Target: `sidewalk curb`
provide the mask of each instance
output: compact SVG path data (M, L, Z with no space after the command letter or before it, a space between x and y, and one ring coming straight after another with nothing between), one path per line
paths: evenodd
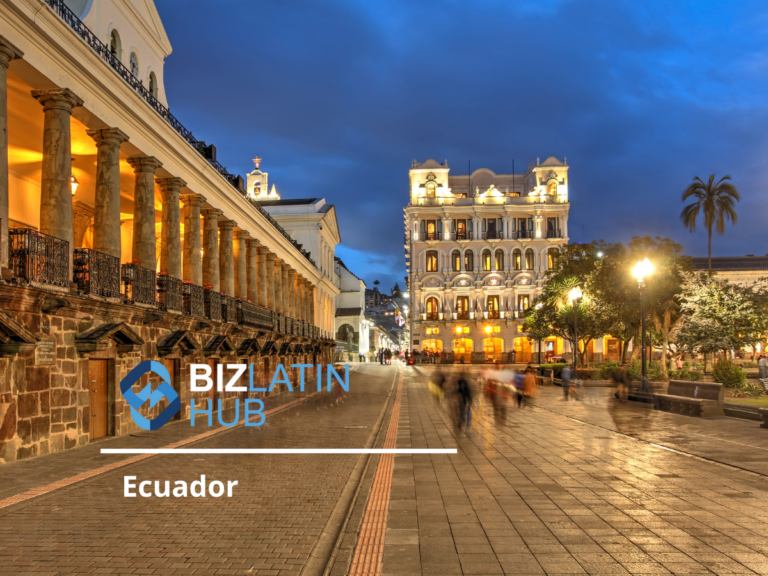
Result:
M327 576L333 570L335 562L338 556L348 523L355 509L365 479L374 455L368 454L359 457L332 512L301 571L299 576ZM378 441L382 430L382 425L394 402L395 395L400 369L396 370L392 388L389 391L389 397L383 408L364 448L373 448ZM351 554L346 560L342 574L347 574L351 558Z

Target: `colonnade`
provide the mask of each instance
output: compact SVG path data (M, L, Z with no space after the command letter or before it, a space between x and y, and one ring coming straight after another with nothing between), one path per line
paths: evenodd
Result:
M288 316L314 324L314 285L236 224L220 210L206 206L206 197L183 191L187 184L181 177L160 177L155 174L163 163L153 156L134 155L126 159L135 173L133 227L131 258L140 267L157 270L155 211L155 183L160 187L162 203L160 250L160 270L170 276L266 307ZM67 241L69 245L69 271L73 272L73 195L71 189L71 117L73 109L84 104L83 100L68 88L32 90L32 95L43 107L44 119L39 232ZM130 137L118 127L86 131L96 145L96 164L93 224L93 249L117 258L122 254L120 223L120 148ZM7 267L9 262L8 231L9 210L7 106L7 72L10 62L24 54L0 35L0 226L0 267ZM184 237L182 243L181 226L183 221Z

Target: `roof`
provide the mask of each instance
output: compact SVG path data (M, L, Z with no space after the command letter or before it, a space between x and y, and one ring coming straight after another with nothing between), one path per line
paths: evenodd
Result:
M335 316L337 317L341 317L360 316L362 312L361 306L356 308L337 308Z
M768 271L768 256L737 256L733 257L712 257L712 269L720 271ZM692 261L694 269L699 270L707 270L709 266L707 257L693 257Z
M350 270L345 264L339 257L335 256L335 261L339 263L341 267L342 267L353 276L364 283L365 286L365 282Z
M313 204L319 201L321 198L306 198L302 199L291 199L269 200L258 200L259 204L263 206L270 206L293 205L298 205Z

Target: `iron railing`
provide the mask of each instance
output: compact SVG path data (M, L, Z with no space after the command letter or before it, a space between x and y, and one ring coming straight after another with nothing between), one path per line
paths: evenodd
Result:
M89 295L111 298L120 298L120 258L88 248L79 248L74 250L73 258L74 276L74 281L77 285L79 291Z
M237 300L230 296L222 295L222 318L224 322L229 323L237 323Z
M13 271L14 275L31 284L34 283L69 288L70 283L69 266L69 242L38 232L29 228L11 228L9 232L9 266Z
M204 291L203 287L189 283L184 283L182 289L183 311L185 315L200 317L205 317L205 304Z
M472 238L472 232L468 230L464 232L457 232L453 233L454 239L457 240L471 240Z
M159 274L157 278L158 307L163 310L182 313L184 309L183 288L183 283L180 279L164 274Z
M122 265L122 275L124 302L127 304L142 304L156 306L156 274L153 270L139 266L138 264L133 263Z
M237 319L238 323L254 327L272 330L273 326L273 317L271 311L263 307L252 303L239 301L237 309Z
M222 322L222 295L221 293L210 288L206 288L204 292L204 304L205 316L213 321Z
M281 314L277 314L276 331L283 333L285 333L286 323L286 318L285 316Z
M489 231L481 233L484 240L503 240L503 231L498 230L496 231Z
M533 239L533 230L518 230L511 233L513 239Z
M286 316L284 322L284 327L283 332L287 334L293 334L293 319L289 317Z
M548 229L547 232L547 238L561 238L562 234L560 229Z

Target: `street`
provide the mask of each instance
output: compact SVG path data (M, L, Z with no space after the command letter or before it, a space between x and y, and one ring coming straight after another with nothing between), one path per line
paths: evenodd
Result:
M768 574L768 505L766 499L768 433L754 422L720 419L708 421L613 404L609 389L602 390L595 403L563 402L560 388L544 387L533 408L509 408L506 425L497 426L486 402L470 430L456 430L449 412L436 404L426 384L437 367L361 364L351 373L349 394L320 392L279 411L280 399L273 399L265 426L258 428L233 427L184 446L199 448L355 448L384 446L388 433L397 448L458 448L457 455L396 455L391 473L383 466L387 456L345 455L156 455L126 464L127 457L98 454L101 447L163 447L191 435L188 422L172 423L156 433L109 439L63 453L0 466L0 574L255 574L260 575L341 574ZM124 498L123 477L130 474L141 480L197 481L202 473L210 480L239 481L232 498ZM385 525L366 524L376 497L389 502ZM383 563L370 566L362 558L380 558ZM67 484L67 478L90 473L95 474ZM40 496L28 492L48 486ZM466 371L475 376L479 366Z

